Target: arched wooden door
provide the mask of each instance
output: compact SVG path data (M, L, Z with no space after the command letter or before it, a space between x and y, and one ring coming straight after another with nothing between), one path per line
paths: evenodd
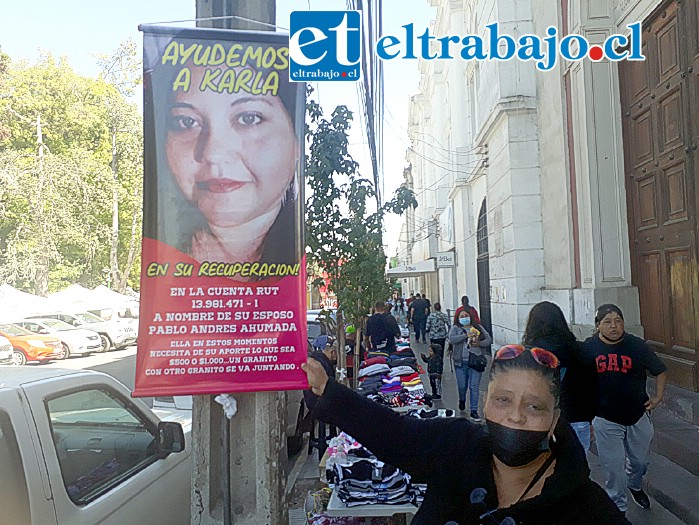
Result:
M487 216L486 200L484 197L479 213L477 231L477 276L478 280L479 312L482 324L487 331L492 335L492 323L490 293L489 258Z

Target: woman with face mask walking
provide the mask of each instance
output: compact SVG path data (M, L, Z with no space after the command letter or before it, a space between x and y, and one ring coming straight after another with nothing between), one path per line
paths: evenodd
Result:
M416 479L428 483L425 498L413 520L412 525L443 525L450 521L462 525L512 522L521 525L613 525L629 523L600 487L589 479L589 470L582 448L568 425L559 422L560 411L558 407L560 386L557 358L546 350L509 344L496 352L491 368L484 412L487 425L477 425L464 418L441 418L425 419L403 416L340 385L328 376L317 361L311 360L303 365L313 392L320 396L314 415L338 426L374 453L377 458L404 470Z
M492 339L482 325L473 323L468 310L462 310L458 316L448 335L448 339L451 344L450 350L457 382L459 398L459 407L461 411L465 410L466 393L470 390L470 416L473 421L478 422L482 421L478 414L479 392L479 386L482 373L485 369L485 356L483 350L492 344Z

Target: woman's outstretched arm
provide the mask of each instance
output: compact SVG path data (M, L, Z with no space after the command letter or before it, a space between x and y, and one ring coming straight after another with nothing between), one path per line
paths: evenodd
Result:
M472 434L477 427L464 419L444 418L420 419L413 417L400 415L388 407L366 398L328 378L318 362L310 360L303 367L307 374L314 393L321 396L312 415L320 420L335 425L357 440L380 459L424 480L439 472L445 461L450 461L450 450L456 441L461 446Z

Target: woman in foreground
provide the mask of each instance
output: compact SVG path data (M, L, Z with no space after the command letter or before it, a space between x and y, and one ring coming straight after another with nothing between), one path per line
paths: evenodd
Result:
M486 426L479 425L462 418L438 418L427 420L401 416L390 409L356 394L328 377L321 365L311 359L303 366L314 394L321 396L314 412L315 417L336 425L359 441L381 460L399 467L413 476L414 481L428 483L427 495L411 524L416 525L443 525L450 520L460 525L501 523L508 517L522 525L554 525L629 524L601 488L589 479L589 470L582 448L569 426L559 422L560 411L558 407L560 388L556 357L546 350L535 348L530 350L518 345L508 345L497 351L492 364L484 412Z

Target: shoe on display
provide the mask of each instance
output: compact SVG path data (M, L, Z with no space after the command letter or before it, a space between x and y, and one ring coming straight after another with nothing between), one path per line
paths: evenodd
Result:
M480 418L477 411L471 411L470 416L471 420L475 422L481 422L482 420L482 418Z
M465 409L465 401L459 401L459 410L464 411Z
M638 490L634 490L629 488L629 492L631 493L633 499L638 506L644 509L649 509L651 505L650 506L650 501L646 493L642 489Z

